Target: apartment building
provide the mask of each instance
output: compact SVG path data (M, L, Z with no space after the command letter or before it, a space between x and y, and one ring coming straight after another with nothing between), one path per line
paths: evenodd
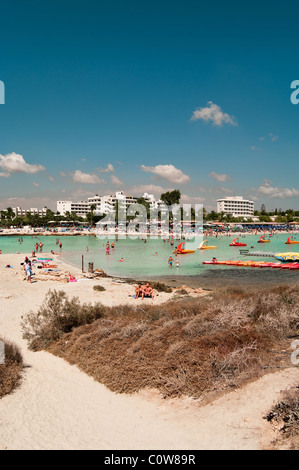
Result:
M77 216L82 217L86 217L86 213L90 212L90 205L88 202L84 201L75 202L69 201L57 201L57 212L64 216L67 212L71 214L71 213L75 213Z
M17 208L12 208L14 212L16 217L25 216L29 213L31 214L29 215L37 215L41 217L46 216L47 212L47 208L45 207L41 209L36 208L24 209L20 208L22 207L15 207Z
M127 195L122 191L118 191L113 195L100 195L96 194L85 201L74 202L70 201L57 201L57 210L61 215L65 215L67 212L72 213L76 213L78 216L85 217L88 212L90 212L92 206L96 206L94 210L96 214L109 214L114 213L116 204L117 202L125 211L132 204L137 202L138 197ZM158 209L163 211L167 210L162 200L156 200L153 194L144 193L142 197L150 204L150 210Z
M232 197L228 197L221 199L217 199L217 212L219 213L223 212L225 214L229 214L235 217L251 217L254 212L254 202L249 200L245 200L242 196L236 196Z

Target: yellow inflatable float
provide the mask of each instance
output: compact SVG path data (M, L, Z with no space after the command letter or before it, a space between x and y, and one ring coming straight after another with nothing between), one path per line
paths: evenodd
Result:
M174 253L181 254L185 254L194 253L195 251L196 250L184 249L183 246L185 246L185 242L183 242L179 244L177 248L174 252Z
M288 252L284 253L276 253L275 255L276 259L280 260L281 261L299 261L299 252Z
M217 246L207 245L205 245L205 241L206 242L209 240L205 240L202 242L201 243L198 248L199 250L208 249L217 249Z
M299 241L293 240L293 237L289 237L285 243L286 244L299 244Z
M269 239L265 239L265 236L261 236L259 240L258 239L258 243L270 243L270 240Z

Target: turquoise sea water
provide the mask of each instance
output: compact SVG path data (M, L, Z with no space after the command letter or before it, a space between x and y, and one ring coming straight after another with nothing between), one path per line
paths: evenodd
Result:
M252 259L260 260L265 259L270 261L272 259L251 256L250 258L242 256L239 250L243 248L229 246L234 237L230 236L209 237L208 245L217 245L217 249L205 250L196 250L200 240L186 242L186 248L195 248L195 253L175 256L173 250L180 242L175 239L172 247L169 241L148 238L146 243L139 238L133 240L129 238L125 239L114 240L115 249L111 250L110 255L105 255L105 247L107 239L102 239L92 236L64 236L59 238L62 243L62 259L71 264L81 267L82 263L82 254L84 259L84 269L88 270L88 263L93 262L95 268L101 268L108 274L122 277L141 278L157 278L168 277L175 278L190 277L207 279L211 282L218 277L234 277L253 276L257 279L265 280L271 276L278 280L292 275L292 279L299 279L299 270L286 274L286 270L268 270L256 268L242 268L227 266L215 266L203 265L201 261L210 260L215 256L218 260L237 259L247 260ZM23 243L18 243L18 236L13 237L0 237L0 247L3 253L18 253L31 254L36 242L42 241L44 254L51 251L59 252L55 236L41 236L37 238L30 236L23 236ZM250 251L293 252L299 252L299 245L284 245L288 235L284 234L272 235L270 243L262 244L256 243L261 235L241 235L239 241L247 243L247 247ZM175 259L171 268L167 262L170 255ZM180 266L176 267L176 260L179 260ZM271 275L267 271L272 271ZM120 262L121 257L124 261Z

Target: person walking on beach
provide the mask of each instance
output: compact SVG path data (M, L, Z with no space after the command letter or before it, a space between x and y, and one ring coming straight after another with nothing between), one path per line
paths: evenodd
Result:
M26 274L27 282L31 283L32 282L31 280L33 272L32 274L32 267L31 262L29 259L28 261L25 265L25 270Z
M170 267L172 267L173 261L173 259L171 255L168 260L168 263Z

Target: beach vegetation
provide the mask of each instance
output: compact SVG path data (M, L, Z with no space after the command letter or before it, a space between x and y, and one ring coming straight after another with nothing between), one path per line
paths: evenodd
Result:
M106 289L104 286L98 285L96 285L92 288L96 291L102 292L107 290Z
M22 372L23 366L23 360L21 352L18 346L14 343L5 339L0 337L0 341L4 346L4 361L0 363L0 399L6 395L11 393L20 385L21 381Z
M111 307L100 305L80 304L77 298L69 300L64 292L49 292L43 304L37 313L31 312L23 321L24 336L29 340L29 347L35 351L44 349L69 361L115 392L133 393L145 388L158 389L164 397L188 395L196 398L215 395L239 386L266 373L277 369L285 359L290 367L290 354L287 348L291 338L298 334L299 320L299 287L280 286L266 290L222 289L197 298L188 297L157 304L120 305Z
M282 392L280 400L274 405L264 418L275 426L277 436L273 443L273 447L288 450L299 450L299 386L296 386Z
M93 304L80 304L79 299L76 297L69 299L64 291L50 290L47 294L44 302L36 314L32 312L22 319L22 326L24 338L30 340L31 350L40 350L48 347L49 344L60 339L66 333L71 332L74 328L92 323L105 315L106 307L99 303Z

